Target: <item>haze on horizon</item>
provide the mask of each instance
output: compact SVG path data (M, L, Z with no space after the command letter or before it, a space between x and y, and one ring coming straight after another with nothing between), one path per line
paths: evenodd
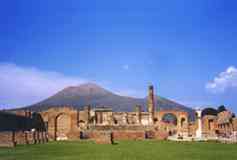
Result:
M208 1L204 0L194 1L184 0L164 1L159 0L143 1L129 0L109 1L103 0L99 1L65 0L58 1L54 0L28 1L13 0L1 2L0 11L0 105L0 109L32 104L47 98L63 88L88 82L93 82L121 95L137 97L145 97L147 93L147 86L153 83L157 95L171 99L185 105L193 107L218 106L223 104L233 111L237 113L237 103L235 95L237 94L237 44L237 18L236 1Z

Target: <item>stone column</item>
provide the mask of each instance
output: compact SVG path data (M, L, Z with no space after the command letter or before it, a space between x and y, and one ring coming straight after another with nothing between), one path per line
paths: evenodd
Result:
M196 131L196 137L197 139L201 139L202 137L202 123L201 116L202 112L199 108L196 112L197 118L196 116L197 119L198 127Z
M86 113L86 122L87 120L86 124L88 125L90 122L90 115L91 107L90 106L86 106L85 105L84 110Z
M140 124L141 124L141 106L140 105L136 105L135 107L135 111L137 116L137 123Z
M154 115L155 109L154 94L154 87L151 85L150 84L148 91L148 97L147 104L147 108L149 115L149 123L152 124L153 124Z

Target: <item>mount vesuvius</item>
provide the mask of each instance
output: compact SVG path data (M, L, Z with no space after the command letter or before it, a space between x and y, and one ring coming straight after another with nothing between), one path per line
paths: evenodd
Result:
M134 111L134 105L141 105L144 111L146 111L146 107L147 99L145 98L137 98L122 96L113 93L101 87L96 84L91 83L87 83L82 85L69 87L66 88L52 96L38 103L31 105L27 107L33 111L40 111L45 110L52 107L56 107L71 106L75 108L82 109L85 105L90 105L93 107L104 107L102 106L111 107L115 111L124 111L122 112L129 111L127 112ZM162 110L166 109L183 110L192 113L193 111L192 109L180 104L162 97L156 95L156 107Z

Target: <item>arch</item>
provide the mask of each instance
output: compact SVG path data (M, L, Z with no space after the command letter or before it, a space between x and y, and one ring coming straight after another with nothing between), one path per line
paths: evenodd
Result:
M180 122L180 126L183 127L184 127L184 125L186 122L186 118L182 117Z
M166 123L175 125L176 127L177 123L177 116L175 114L171 113L165 113L162 118L162 121Z
M55 119L55 134L56 140L67 140L68 138L68 133L70 132L71 128L71 117L68 115L64 113L60 113L62 114L58 114Z

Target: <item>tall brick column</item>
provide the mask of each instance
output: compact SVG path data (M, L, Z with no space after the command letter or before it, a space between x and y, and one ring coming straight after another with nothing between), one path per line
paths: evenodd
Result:
M154 92L154 87L151 85L150 84L148 91L148 98L147 105L147 109L150 114L150 122L153 123L154 119L153 121L155 112L155 107Z

